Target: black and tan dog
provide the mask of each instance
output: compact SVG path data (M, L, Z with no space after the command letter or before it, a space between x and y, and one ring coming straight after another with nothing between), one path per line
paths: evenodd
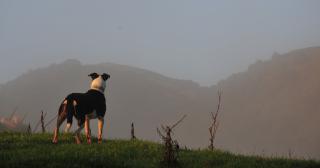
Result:
M73 116L77 119L79 128L74 132L76 141L76 143L81 144L80 136L79 136L82 129L85 127L85 131L88 143L90 144L91 142L90 119L98 118L98 142L101 143L102 141L102 133L104 122L104 118L106 110L106 103L104 93L106 86L106 82L111 76L105 73L101 75L94 73L89 75L92 78L91 87L86 93L74 93L70 94L64 99L59 108L58 115L57 123L56 127L54 131L53 143L57 143L58 139L59 129L64 120L67 119L67 123L65 131L69 132L72 124Z

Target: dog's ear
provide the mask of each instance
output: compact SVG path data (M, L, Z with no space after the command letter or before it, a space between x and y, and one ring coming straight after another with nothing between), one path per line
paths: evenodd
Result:
M93 80L99 77L99 74L98 74L94 72L94 73L89 74L88 77L89 75L92 79Z
M101 75L104 81L108 80L110 77L110 75L105 73L104 73Z

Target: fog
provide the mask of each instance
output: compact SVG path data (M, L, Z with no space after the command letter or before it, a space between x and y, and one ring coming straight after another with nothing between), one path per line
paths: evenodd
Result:
M24 72L54 63L59 63L70 58L75 58L84 63L91 63L110 62L124 64L152 70L170 77L193 80L203 85L212 85L224 78L236 72L243 71L251 64L260 59L264 60L271 57L274 52L284 53L290 50L294 49L320 45L320 13L318 9L320 2L315 0L303 1L296 0L272 1L243 1L239 2L215 1L164 0L160 1L140 0L131 1L115 0L104 1L60 0L51 1L33 0L26 1L0 0L0 83L4 83L15 78Z
M177 138L182 144L192 147L206 147L208 142L208 133L204 131L209 126L208 115L215 107L215 94L218 89L223 89L223 112L221 116L221 125L216 143L218 148L238 153L253 153L286 156L287 151L292 149L297 157L305 157L320 158L318 126L319 120L319 91L320 81L317 76L320 48L320 0L297 0L269 1L251 0L235 1L193 0L163 0L159 1L145 0L110 0L106 1L58 0L53 1L33 0L24 1L0 0L0 115L5 117L11 115L14 108L18 107L17 116L27 115L25 123L30 123L33 128L38 120L40 111L45 110L50 118L56 115L56 110L63 97L72 92L84 92L89 88L87 74L94 71L111 73L112 79L108 84L107 99L108 109L107 114L106 138L127 138L129 125L133 120L136 124L138 137L156 141L159 140L155 127L175 120L184 114L189 116L178 131Z

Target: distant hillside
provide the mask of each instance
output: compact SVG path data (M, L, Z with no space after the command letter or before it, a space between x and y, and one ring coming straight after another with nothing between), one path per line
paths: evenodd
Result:
M218 83L218 87L224 91L223 98L224 103L221 123L218 138L218 144L222 144L223 148L230 149L245 153L261 153L277 155L285 155L290 153L297 156L314 157L320 158L320 98L320 47L314 47L293 51L284 55L274 54L271 60L265 61L260 61L248 67L248 71L236 74Z
M197 118L199 113L206 117L209 113L209 109L205 109L207 102L203 101L208 93L208 88L203 88L191 81L171 79L153 72L137 68L122 65L107 63L103 63L96 65L84 65L75 60L69 60L59 64L54 64L48 67L32 70L9 82L2 86L0 90L0 111L8 117L16 106L21 116L27 113L26 124L29 120L33 129L40 118L40 110L48 111L47 121L56 115L59 105L66 95L72 92L86 92L89 88L91 79L88 77L88 73L95 72L101 73L106 72L112 75L107 84L106 94L107 102L107 112L106 116L107 122L106 132L105 136L110 137L125 138L130 136L130 128L131 122L135 123L137 137L152 140L160 140L155 128L163 124L171 124L183 115L187 113L188 117L182 125L176 129L182 137L189 137L182 140L183 144L197 146L197 137L204 135L199 130L200 127L206 129L208 123L201 123L193 125L194 118ZM96 126L93 122L93 131L95 133ZM206 143L208 138L206 137L201 140ZM50 130L51 131L54 124L52 124Z
M175 135L181 144L193 147L207 147L209 138L208 131L211 110L215 110L216 104L216 93L219 88L223 90L221 119L216 142L217 147L235 152L250 154L280 155L285 156L289 155L310 158L320 158L320 136L319 132L320 114L320 78L318 74L320 70L320 46L293 51L284 55L276 54L270 60L258 62L250 66L247 71L235 74L211 87L201 87L193 81L172 79L153 72L141 69L117 64L105 63L94 65L85 65L75 60L69 60L60 64L54 64L48 67L32 70L1 86L0 91L0 110L1 114L8 116L16 106L20 115L28 113L26 120L31 122L32 128L38 122L41 110L48 112L47 120L56 115L58 106L67 94L73 92L84 92L89 88L90 80L87 75L92 72L106 72L112 74L106 92L108 108L107 113L107 126L105 132L105 138L129 138L131 121L135 123L136 133L139 138L159 141L156 128L163 124L171 124L184 114L189 116L177 127ZM95 122L91 127L96 128Z

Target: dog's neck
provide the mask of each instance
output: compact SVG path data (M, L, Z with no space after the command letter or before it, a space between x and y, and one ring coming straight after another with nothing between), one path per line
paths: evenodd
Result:
M91 90L95 90L100 92L100 93L104 94L104 90L97 88L90 88Z
M96 90L102 93L103 95L104 93L104 91L106 87L106 83L102 78L100 75L98 78L94 79L91 83L90 89Z

